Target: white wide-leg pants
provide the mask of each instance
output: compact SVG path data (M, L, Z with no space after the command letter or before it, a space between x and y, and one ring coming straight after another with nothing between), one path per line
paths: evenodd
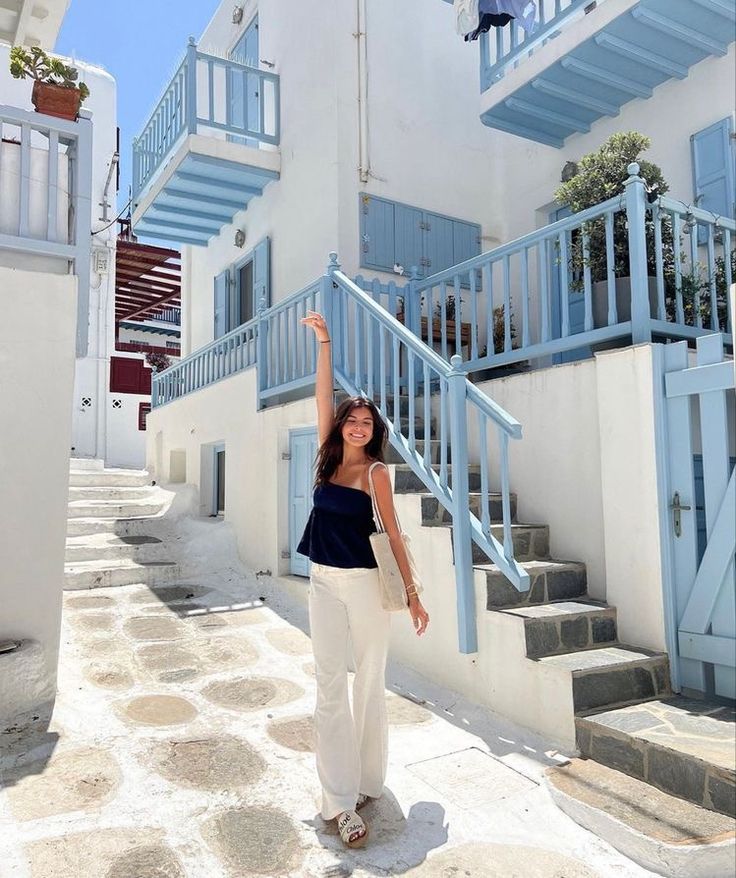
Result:
M387 767L388 728L385 699L385 671L390 629L390 613L382 608L377 569L356 568L342 569L313 563L311 569L309 608L311 634L317 684L315 727L317 769L323 791L321 814L326 821L354 808L359 794L377 797L382 793ZM352 642L356 673L353 685L353 710L351 715L348 694L348 634Z

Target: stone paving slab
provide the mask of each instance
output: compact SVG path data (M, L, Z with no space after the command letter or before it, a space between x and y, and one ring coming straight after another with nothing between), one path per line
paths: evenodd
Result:
M420 875L480 878L609 878L647 878L652 875L559 812L541 783L546 768L566 761L542 739L392 663L388 670L389 770L384 796L364 809L372 837L363 851L345 851L334 826L319 817L320 794L314 763L312 721L315 682L302 604L291 600L280 582L244 572L235 556L233 533L221 523L195 521L180 524L181 562L187 579L159 590L133 584L89 595L64 594L59 690L51 726L0 735L0 878L222 878ZM458 753L472 753L452 775L448 768ZM102 615L113 620L102 627L81 620ZM146 640L156 619L170 624L156 628L157 640ZM504 784L516 792L501 799ZM433 765L441 768L443 790Z

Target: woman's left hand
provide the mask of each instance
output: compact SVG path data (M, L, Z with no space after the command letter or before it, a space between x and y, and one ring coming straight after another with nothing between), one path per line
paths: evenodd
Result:
M425 632L429 623L429 616L418 597L414 597L409 600L408 607L416 633L419 637Z

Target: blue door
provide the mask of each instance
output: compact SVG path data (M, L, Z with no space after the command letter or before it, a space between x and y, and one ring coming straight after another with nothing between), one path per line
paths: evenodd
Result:
M260 132L260 101L258 76L240 71L231 71L229 79L230 98L229 103L229 124L241 128L245 131ZM259 68L258 18L256 15L230 53L230 59L253 68ZM257 146L257 139L229 135L229 140L251 146Z
M301 576L309 576L310 564L309 559L297 553L296 548L299 543L311 511L314 480L314 464L318 449L318 436L315 428L304 428L290 431L289 496L289 531L290 573Z
M551 282L550 286L552 307L551 311L552 339L561 338L562 326L562 313L560 271L563 267L558 264L556 251L551 247ZM569 330L571 335L579 333L584 331L585 310L584 293L580 292L570 292L568 296ZM553 365L572 362L592 357L592 352L589 346L580 348L553 355ZM551 223L571 215L572 211L567 206L552 212L549 217Z

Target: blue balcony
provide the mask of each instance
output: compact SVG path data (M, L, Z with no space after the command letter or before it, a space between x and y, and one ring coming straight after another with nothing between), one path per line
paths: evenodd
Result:
M228 59L200 52L191 41L184 59L139 137L133 142L133 226L136 234L149 239L204 246L272 181L280 176L280 121L279 76Z
M724 56L735 38L736 4L733 0L597 0L538 0L538 28L532 35L525 35L516 22L481 36L481 119L487 126L559 148L571 134L588 132L594 122L604 116L616 116L624 104L635 98L649 98L657 86L672 78L685 79L691 67L709 56Z

